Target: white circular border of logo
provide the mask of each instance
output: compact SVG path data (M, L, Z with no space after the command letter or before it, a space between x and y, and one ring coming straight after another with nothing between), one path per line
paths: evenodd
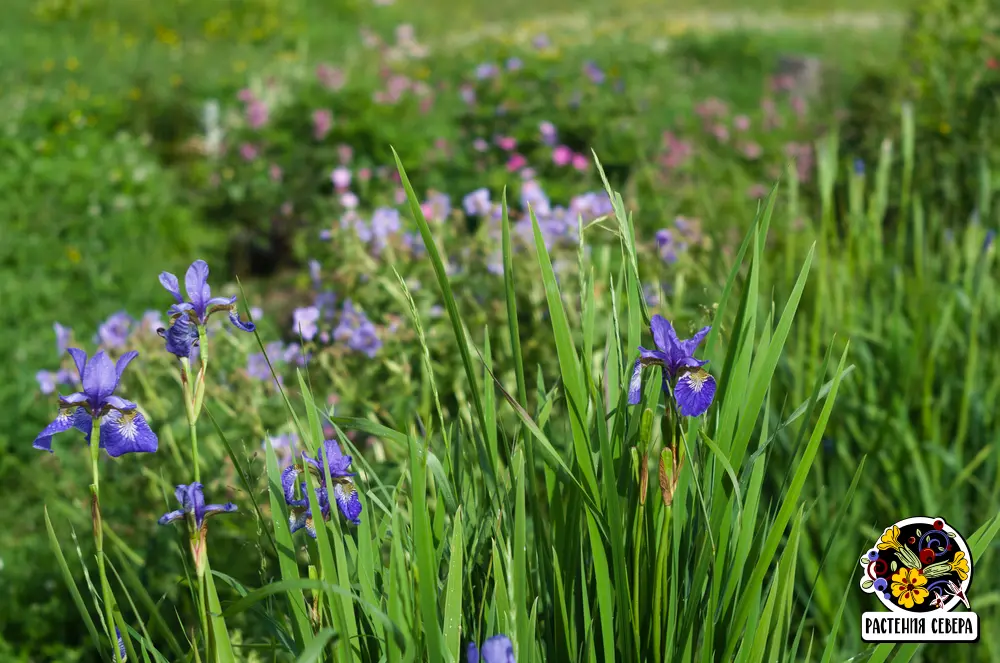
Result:
M968 588L971 583L973 572L973 560L963 537L943 518L919 517L911 517L896 522L889 528L885 528L879 538L880 540L885 531L893 526L902 528L903 526L917 524L926 524L933 527L933 520L941 520L944 524L943 529L949 529L957 535L953 538L960 551L964 552L969 564L969 573L967 577L961 584L961 591L968 596ZM894 602L885 598L882 592L873 591L880 602L891 611L903 614L920 614L905 609ZM963 602L957 597L953 596L939 612L949 612ZM877 548L878 540L876 540L872 547ZM887 590L891 592L891 579ZM867 571L864 576L867 578Z

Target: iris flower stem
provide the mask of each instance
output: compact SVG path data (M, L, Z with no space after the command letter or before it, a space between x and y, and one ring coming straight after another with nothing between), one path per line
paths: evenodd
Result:
M196 420L189 420L189 425L194 471L194 482L200 482L200 474L199 451L197 436Z
M103 549L103 527L99 502L99 463L100 441L100 417L95 417L93 421L90 447L91 451L92 471L93 482L91 486L93 528L98 566L99 577L103 598L107 630L116 663L123 663L115 632L114 611L114 597L107 578L106 567Z

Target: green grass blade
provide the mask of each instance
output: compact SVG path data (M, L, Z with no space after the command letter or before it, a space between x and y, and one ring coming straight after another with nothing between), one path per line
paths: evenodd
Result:
M90 636L96 650L101 651L101 640L95 625L79 591L65 558L51 522L46 504L43 509L45 524L51 549L55 555L68 590Z
M464 535L462 523L462 510L459 506L454 519L454 523L450 549L451 553L447 578L446 582L443 635L445 647L456 662L461 660L462 587L463 575L463 565Z
M419 578L417 582L418 601L425 638L427 660L432 663L447 660L437 612L438 582L438 566L435 559L426 496L425 453L419 448L417 439L411 436L409 458L412 500L412 513L414 545L413 553Z

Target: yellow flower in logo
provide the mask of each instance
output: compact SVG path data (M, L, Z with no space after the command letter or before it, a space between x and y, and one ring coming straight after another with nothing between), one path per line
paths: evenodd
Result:
M969 568L968 561L965 557L965 553L959 550L949 564L951 570L957 572L962 581L966 580L969 574L970 569Z
M877 545L878 549L883 550L893 549L897 550L900 548L900 544L898 540L900 533L900 528L894 525L891 529L887 529L880 538Z
M907 609L912 609L915 604L921 604L930 593L924 586L928 581L920 570L904 567L892 576L892 594L897 598L898 604Z

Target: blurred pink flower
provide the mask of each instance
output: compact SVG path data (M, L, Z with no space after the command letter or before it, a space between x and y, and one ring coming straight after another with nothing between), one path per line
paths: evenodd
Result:
M465 103L471 105L475 103L476 99L475 89L472 85L468 84L463 84L460 89L460 93L461 97Z
M489 148L488 144L483 138L478 138L474 140L472 145L475 150L479 152L484 152Z
M684 164L693 152L692 144L688 141L678 138L673 132L665 131L662 137L662 142L665 152L662 158L662 163L667 169L672 170L677 168Z
M316 76L320 84L333 91L339 90L344 86L345 80L344 72L340 69L327 64L321 63L316 67Z
M399 186L395 191L394 197L397 205L402 205L407 202L407 195L405 189Z
M718 98L713 97L705 100L695 107L695 113L704 119L710 119L726 115L728 111L728 106Z
M359 204L359 198L353 193L348 191L340 195L340 203L345 209L352 210L356 208Z
M753 160L757 159L763 154L763 150L759 143L752 141L741 144L740 149L746 158Z
M248 143L243 143L240 148L240 154L245 161L252 161L257 158L259 151L255 145Z
M294 207L291 201L287 201L282 204L280 211L284 216L289 217L294 213Z
M769 98L764 98L761 103L761 107L764 113L764 125L765 129L769 130L777 128L781 126L781 119L778 113L776 105L773 99Z
M259 129L268 123L269 115L269 110L267 105L262 101L254 99L249 102L247 109L247 121L251 128L255 129Z
M323 140L329 132L332 126L333 120L332 112L327 109L318 109L313 112L312 117L315 140Z
M576 170L581 171L587 170L589 166L589 160L586 155L582 154L574 154L572 158L572 165Z
M255 100L255 96L253 92L248 88L243 88L238 92L237 97L241 102L248 104Z
M348 145L344 144L340 144L337 148L338 159L343 166L350 163L353 157L353 149Z
M799 119L804 119L807 111L807 101L802 97L796 96L791 99L791 107Z
M560 145L555 147L552 154L552 158L555 165L562 167L570 164L573 159L573 153L571 149L564 145Z
M764 197L767 195L768 191L767 187L763 184L757 183L750 186L747 191L747 197L754 199L759 199Z
M276 164L271 164L269 168L269 174L272 181L276 182L280 182L283 176L283 172L280 166Z
M733 119L733 124L735 129L742 132L748 130L750 126L751 122L750 118L746 115L741 114L737 116Z
M368 182L371 178L372 174L370 168L361 168L358 172L358 179L362 182Z
M515 138L507 136L497 138L496 142L498 146L502 149L506 151L510 151L516 148L517 142Z
M522 168L527 165L527 160L520 154L514 153L507 162L507 168L509 172L514 172Z
M331 181L337 189L345 189L350 185L351 179L351 174L350 170L342 166L333 170L331 174Z
M720 124L717 124L712 127L712 133L717 140L721 142L727 142L730 136L728 128L724 125Z

